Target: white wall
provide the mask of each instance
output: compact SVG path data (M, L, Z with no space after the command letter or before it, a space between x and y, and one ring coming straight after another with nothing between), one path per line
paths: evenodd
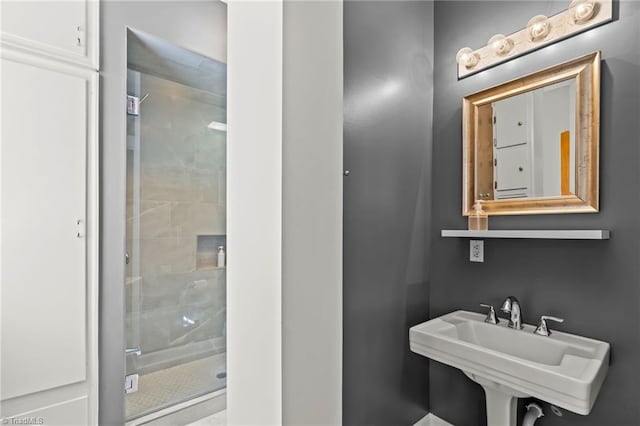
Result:
M284 6L283 186L283 328L283 423L289 425L338 425L342 423L342 192L343 55L342 1L316 2L285 1Z
M229 2L228 7L228 283L228 400L227 418L229 424L315 424L338 425L342 419L342 102L342 2L287 2Z
M282 1L263 2L232 2L228 3L228 203L228 261L227 320L228 338L227 365L228 371L227 406L227 421L229 425L252 424L282 424L281 288L282 168Z

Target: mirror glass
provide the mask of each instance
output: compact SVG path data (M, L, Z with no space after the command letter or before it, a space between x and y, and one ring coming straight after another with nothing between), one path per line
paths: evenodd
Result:
M571 79L487 104L480 108L478 120L478 130L484 137L478 137L478 183L476 198L480 200L498 200L524 198L552 197L573 194L575 190L575 79Z
M463 101L463 215L472 214L474 203L481 202L483 210L490 215L542 214L547 213L593 213L599 210L598 191L600 80L600 51L584 56L466 96Z

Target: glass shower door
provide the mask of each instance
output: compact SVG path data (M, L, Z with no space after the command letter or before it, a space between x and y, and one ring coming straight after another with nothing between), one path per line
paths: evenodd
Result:
M137 375L137 390L126 393L126 419L130 420L225 387L226 381L226 150L226 65L201 56L194 62L193 53L185 51L171 58L178 48L174 46L155 52L137 35L129 34L128 92L129 100L127 134L127 259L126 296L127 373L133 386ZM144 61L152 54L168 63L167 67L146 67ZM185 59L187 64L200 64L194 70L183 64L170 68L174 62ZM211 79L212 70L225 76Z

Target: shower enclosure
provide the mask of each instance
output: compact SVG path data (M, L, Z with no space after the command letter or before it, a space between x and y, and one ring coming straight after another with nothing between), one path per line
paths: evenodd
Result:
M129 421L225 388L226 384L226 272L224 260L218 255L226 250L226 65L170 44L149 35L129 30L127 46L128 65L127 76L127 247L126 304L127 374L126 417Z

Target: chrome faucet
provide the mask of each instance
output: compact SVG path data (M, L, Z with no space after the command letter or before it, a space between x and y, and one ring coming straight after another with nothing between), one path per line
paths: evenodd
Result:
M508 323L508 327L513 328L518 330L523 328L522 321L522 314L520 304L517 298L513 296L509 296L503 303L501 310L505 313L511 314Z

